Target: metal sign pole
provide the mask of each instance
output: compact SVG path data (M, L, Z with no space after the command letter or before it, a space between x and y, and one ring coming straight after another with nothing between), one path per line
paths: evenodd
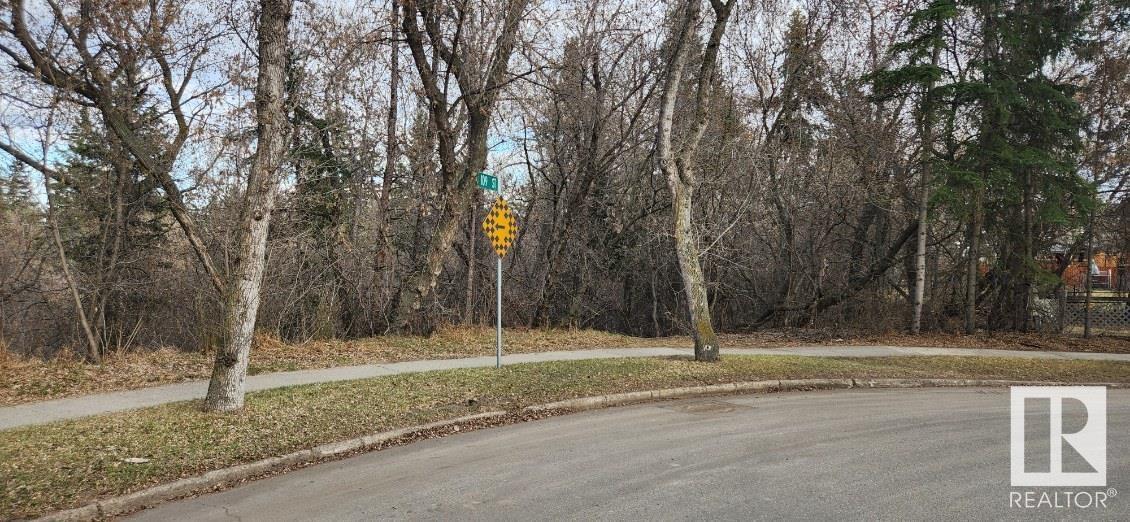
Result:
M501 304L502 296L502 256L496 256L497 261L496 280L496 368L501 368L502 346L502 323L501 318L502 308Z
M515 241L517 228L514 216L503 197L499 195L482 223L483 232L490 240L497 256L496 263L496 368L502 368L502 259ZM497 178L483 172L478 175L480 188L498 191Z

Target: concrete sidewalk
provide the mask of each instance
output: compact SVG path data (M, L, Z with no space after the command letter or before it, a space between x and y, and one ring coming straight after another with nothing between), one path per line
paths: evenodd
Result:
M140 408L200 398L205 395L208 382L203 380L175 384L17 405L0 408L0 430ZM978 349L875 346L814 346L805 347L762 349L723 348L722 355L789 355L823 357L954 356L973 356L1130 361L1130 354L1116 354ZM249 376L246 383L248 392L298 385L350 380L408 373L450 369L492 367L496 361L493 356L473 358L415 361L294 371ZM632 357L688 356L694 352L689 348L617 348L504 355L503 364Z

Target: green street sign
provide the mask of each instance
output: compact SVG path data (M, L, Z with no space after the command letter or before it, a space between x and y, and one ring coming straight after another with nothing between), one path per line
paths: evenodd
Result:
M480 188L497 192L499 189L498 180L497 176L493 176L486 172L480 172L477 176L477 183Z

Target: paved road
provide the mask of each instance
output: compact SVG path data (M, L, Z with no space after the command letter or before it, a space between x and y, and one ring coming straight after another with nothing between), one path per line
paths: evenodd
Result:
M1130 519L1130 391L1109 391L1108 485L1128 492L1108 499L1106 509L1026 509L1009 507L1009 400L1008 389L953 389L824 391L685 400L603 410L435 439L298 470L219 493L167 504L139 513L135 520L373 520L377 519L512 520L698 520L801 519L893 520L1070 519ZM1047 430L1043 430L1041 446L1039 433L1028 435L1033 448L1047 450ZM1067 424L1083 425L1077 411L1065 407ZM1041 419L1030 424L1046 426L1046 405Z
M0 430L119 411L123 411L168 403L203 398L207 389L207 381L193 381L183 383L25 404L0 408ZM784 355L853 357L946 355L1130 361L1130 354L1075 353L1066 352L876 346L814 346L770 349L723 349L723 355ZM255 391L297 385L368 378L397 374L446 369L492 367L495 363L494 356L470 358L421 361L354 366L264 374L248 377L247 391ZM621 348L547 352L504 356L504 364L606 358L684 356L694 353L688 348Z

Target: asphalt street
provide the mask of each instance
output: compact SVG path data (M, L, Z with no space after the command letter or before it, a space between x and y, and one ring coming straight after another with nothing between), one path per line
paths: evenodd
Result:
M851 520L1130 519L1130 390L1108 391L1108 488L1011 488L1009 470L1009 389L963 389L851 390L752 395L673 401L595 411L430 440L301 469L222 492L162 505L135 515L137 520L373 520L377 519L462 520L672 520L845 519ZM1009 504L1011 492L1059 493L1084 491L1109 493L1105 507L1016 507ZM1046 451L1048 440L1046 413L1035 409L1029 422L1030 453ZM1085 422L1080 409L1064 408L1066 431Z

